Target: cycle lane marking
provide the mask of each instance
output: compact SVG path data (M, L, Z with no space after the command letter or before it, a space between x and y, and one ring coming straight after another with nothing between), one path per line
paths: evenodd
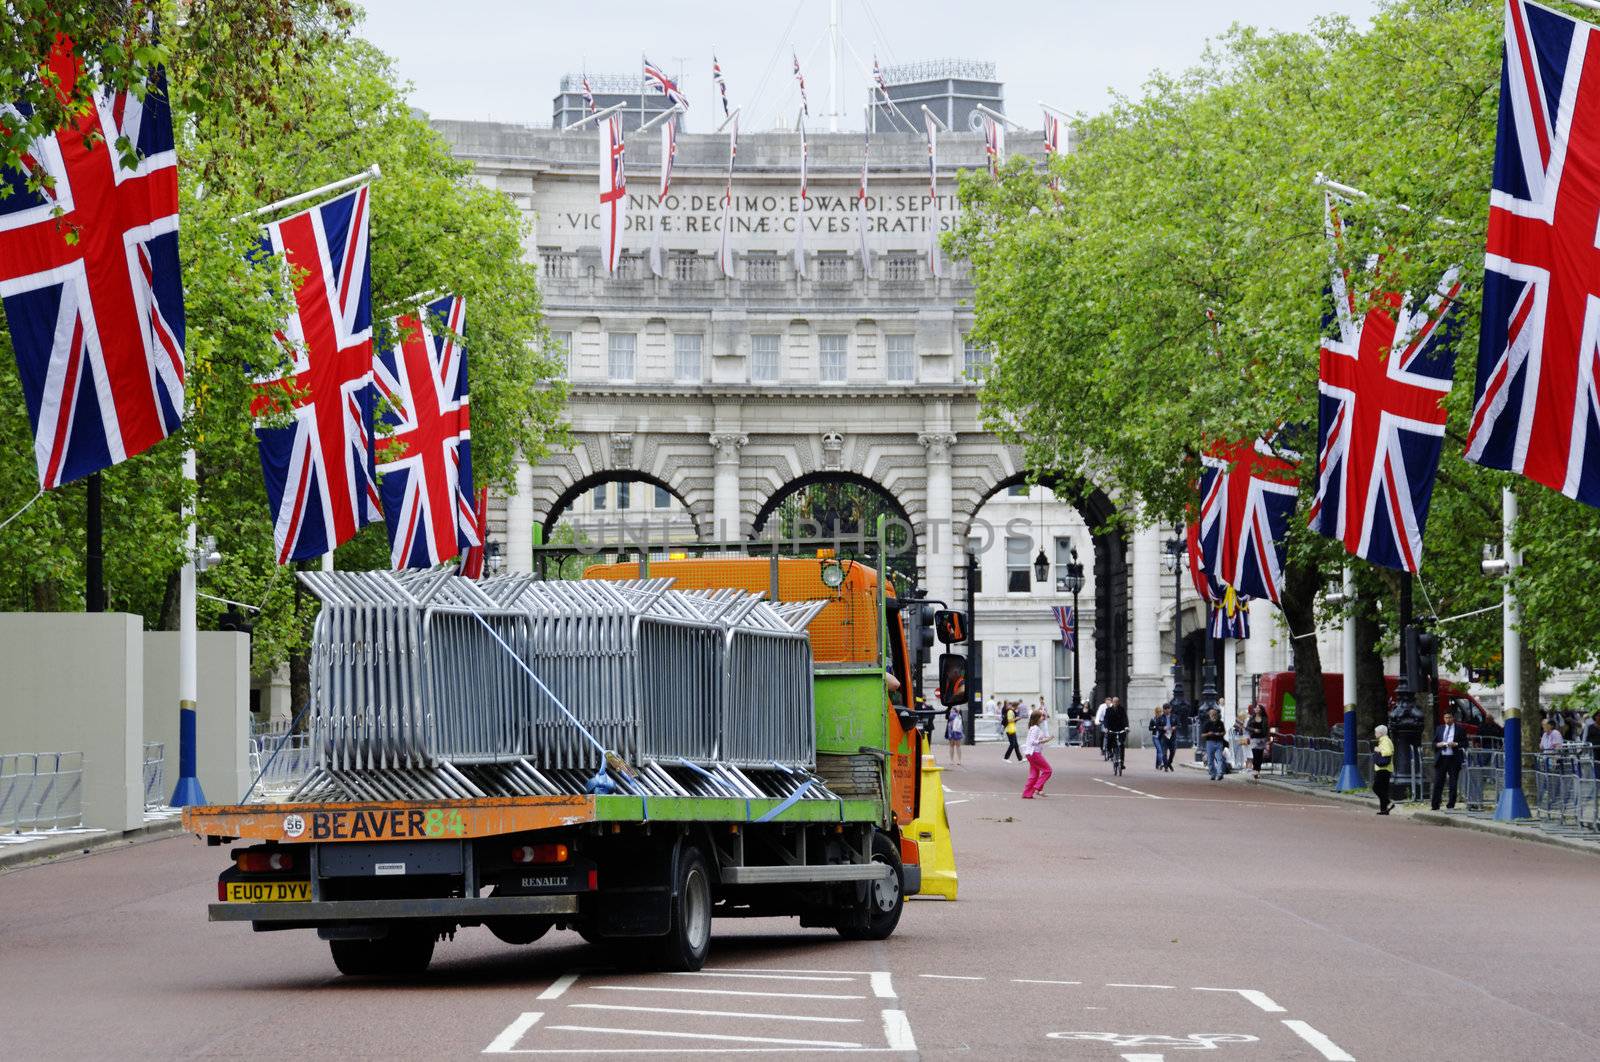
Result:
M1354 1057L1340 1047L1328 1037L1304 1021L1293 1019L1284 1019L1282 1023L1303 1040L1317 1050L1329 1062L1355 1062Z
M1093 780L1101 784L1126 792L1151 799L1162 800L1167 798L1148 793L1101 778L1094 778Z

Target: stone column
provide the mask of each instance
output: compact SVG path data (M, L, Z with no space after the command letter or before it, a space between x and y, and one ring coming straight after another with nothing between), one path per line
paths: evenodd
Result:
M952 608L963 608L965 603L955 601L955 569L958 553L953 537L953 506L951 460L951 448L958 438L950 432L927 432L919 435L918 440L926 449L926 525L924 529L924 554L928 597L945 601Z
M519 456L515 473L515 494L506 498L506 539L503 545L505 556L505 570L509 572L530 572L534 570L532 551L534 535L533 482L533 469L526 459Z
M719 541L737 540L743 535L740 502L740 449L749 441L746 435L734 432L716 432L709 435L709 442L716 450L713 490L713 516L712 539Z
M1171 581L1162 564L1162 529L1159 525L1138 529L1131 538L1130 655L1129 706L1139 718L1148 718L1149 711L1165 701L1170 693L1168 662L1163 654L1157 617L1163 606L1162 587Z
M1245 642L1245 682L1249 683L1249 676L1281 669L1277 665L1280 655L1279 648L1273 644L1284 639L1279 610L1268 601L1252 602L1250 613L1251 637ZM1249 694L1247 687L1243 695Z

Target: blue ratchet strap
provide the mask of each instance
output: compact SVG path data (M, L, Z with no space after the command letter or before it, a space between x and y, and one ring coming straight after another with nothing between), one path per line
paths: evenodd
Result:
M771 821L799 801L814 783L815 779L807 779L792 793L779 804L759 818L755 820L758 824Z
M678 764L700 775L714 785L737 796L739 792L724 780L695 764L685 759L679 759Z

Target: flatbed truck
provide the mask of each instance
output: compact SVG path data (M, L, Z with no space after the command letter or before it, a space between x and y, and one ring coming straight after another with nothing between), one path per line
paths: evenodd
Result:
M904 626L889 582L866 564L834 565L837 585L823 582L824 560L718 559L653 563L650 572L688 590L775 584L785 600L830 598L810 629L814 652L817 773L830 797L666 797L613 794L196 806L184 810L183 828L231 851L231 864L219 875L210 921L248 923L258 932L309 928L329 943L334 965L345 975L408 975L426 970L437 943L465 927L482 926L507 944L531 944L554 928L579 932L587 941L629 949L630 959L671 970L698 970L708 954L713 917L793 916L804 926L829 927L848 939L885 939L898 925L905 897L920 891L918 845L905 831L919 813L921 732L902 692L913 689ZM586 573L586 578L634 578L634 565L608 565Z

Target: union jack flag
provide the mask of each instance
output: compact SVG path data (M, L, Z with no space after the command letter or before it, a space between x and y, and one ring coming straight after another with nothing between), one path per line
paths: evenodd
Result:
M378 442L381 493L394 568L430 568L482 542L474 509L470 446L470 410L466 353L459 341L464 331L465 299L448 295L429 304L421 316L406 313L393 320L396 345L379 353L374 369L376 386L389 405L382 420L393 432Z
M800 87L800 113L810 118L812 108L806 102L806 76L800 72L800 57L790 52L794 59L794 80Z
M998 176L999 169L1004 160L1004 146L1005 131L1003 123L988 115L982 115L985 138L985 151L991 176Z
M1062 153L1065 143L1065 124L1059 116L1045 109L1043 113L1043 144L1046 157L1055 156Z
M647 58L643 58L643 73L645 78L654 84L659 91L668 98L670 102L687 110L689 106L688 100L680 90L676 82L665 74L663 70L651 62Z
M1348 272L1336 264L1332 272L1332 290L1338 337L1324 339L1320 352L1319 394L1318 485L1308 522L1317 533L1342 540L1347 551L1372 563L1409 572L1418 571L1425 525L1443 440L1446 412L1440 403L1451 388L1454 361L1452 315L1460 285L1458 269L1451 267L1423 306L1408 305L1407 298L1378 286L1361 314ZM1338 263L1344 229L1331 193L1325 202L1327 230Z
M664 201L669 192L676 151L677 116L673 115L662 122L660 137L661 167L650 257L650 265L654 275L660 277L665 276L664 234L666 206Z
M872 76L874 84L881 93L887 96L888 92L888 87L883 72L875 55L873 59Z
M487 543L487 499L488 491L486 487L480 489L478 493L475 514L475 526L479 544L467 548L463 553L459 568L459 574L464 577L477 580L482 577L486 565Z
M734 272L731 244L731 230L732 180L737 151L738 129L738 114L732 116L729 131L729 155L724 194L721 205L720 236L718 259L723 277L732 277Z
M1280 456L1266 438L1252 442L1214 443L1201 459L1203 468L1199 483L1200 506L1196 523L1204 570L1212 574L1217 582L1246 595L1279 603L1282 577L1282 543L1297 499L1298 481L1294 464Z
M1248 599L1238 596L1232 586L1225 587L1222 599L1208 606L1208 621L1212 638L1218 640L1225 639L1244 640L1250 638Z
M593 113L597 110L597 106L586 72L581 76L581 87L583 96L588 113Z
M729 114L729 106L727 94L727 85L719 62L714 52L713 57L712 73L714 82L717 86L725 119Z
M185 314L178 245L179 216L177 166L164 71L154 70L142 99L131 91L104 94L72 124L34 142L21 158L25 171L5 169L0 176L10 195L0 198L0 287L34 439L34 453L41 490L54 488L135 456L176 431L183 417ZM66 95L74 88L80 67L69 40L58 37L47 63ZM114 145L124 135L140 155L132 169L124 165ZM37 192L27 187L30 173L48 180Z
M322 556L382 516L374 469L373 415L375 406L369 272L369 187L365 185L321 205L266 225L260 251L284 257L293 274L304 275L295 293L295 308L275 337L293 360L289 371L260 383L250 411L257 416L288 406L294 417L289 426L256 428L265 484L274 519L274 539L279 563Z
M1062 642L1068 650L1076 649L1076 620L1075 611L1072 606L1052 606L1052 612L1060 630Z
M1516 472L1589 505L1600 506L1600 341L1593 324L1593 307L1600 294L1600 253L1596 249L1596 190L1600 168L1600 29L1522 0L1508 0L1506 11L1497 140L1487 233L1486 264L1474 407L1465 456L1483 466Z

